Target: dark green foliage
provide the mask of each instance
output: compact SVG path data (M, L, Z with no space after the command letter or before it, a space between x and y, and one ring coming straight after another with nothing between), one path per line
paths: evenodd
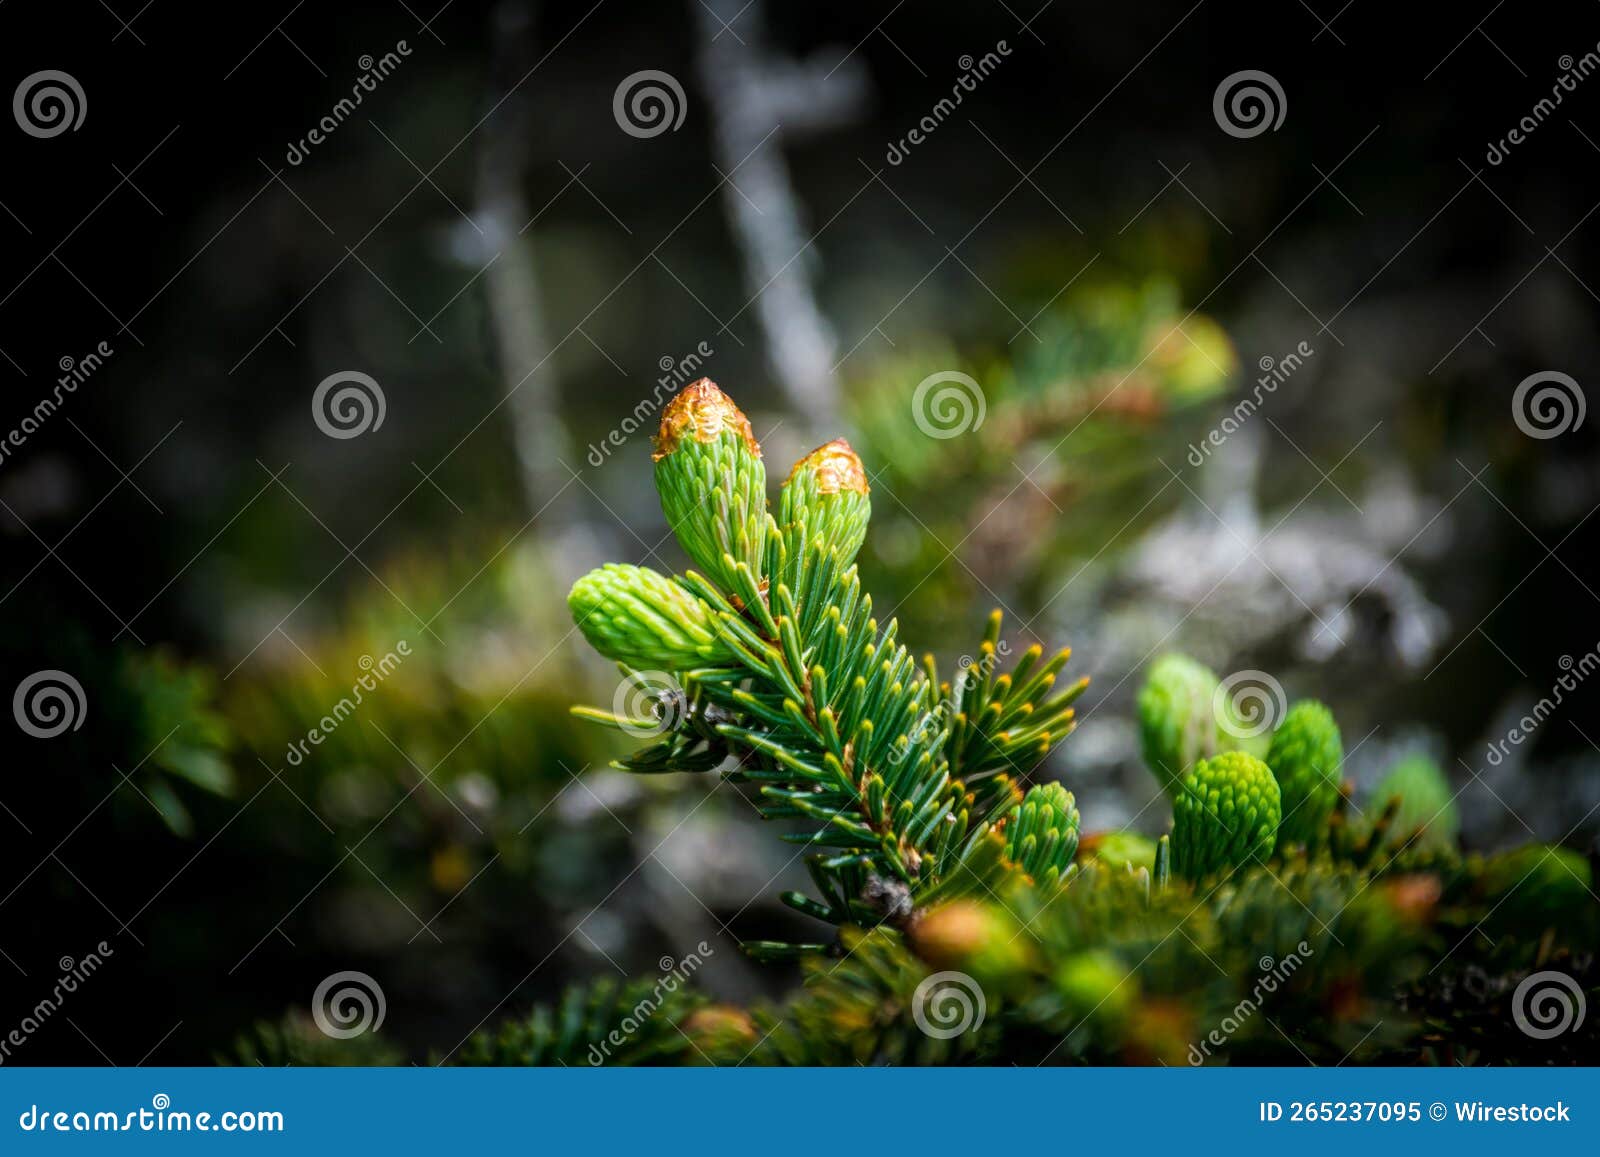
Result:
M505 1021L494 1032L474 1034L454 1061L464 1065L493 1065L634 1066L644 1064L696 1064L695 1026L690 1020L708 1005L706 999L684 988L675 975L670 992L662 982L640 981L622 982L609 978L568 990L560 1004L553 1008L539 1006L524 1018ZM708 1018L701 1031L719 1027L714 1018Z
M679 1052L685 1063L748 1064L1329 1064L1472 1063L1507 1056L1534 1063L1569 1057L1575 1043L1560 1039L1543 1048L1508 1026L1508 993L1528 972L1545 965L1570 970L1594 996L1598 979L1582 953L1593 951L1596 905L1567 907L1560 924L1492 946L1473 930L1506 893L1486 865L1461 863L1428 871L1389 869L1376 873L1297 855L1267 868L1247 866L1223 882L1154 888L1147 875L1099 866L1080 871L1071 884L1049 895L1018 881L998 897L960 900L930 911L904 936L887 928L843 931L837 957L811 956L802 963L805 985L786 1001L749 1010L750 1033ZM947 1036L929 1034L959 1014L967 1028ZM956 969L964 979L929 980ZM653 1059L673 1060L670 1042Z
M1489 936L1538 937L1553 927L1574 938L1595 935L1600 906L1594 902L1594 863L1569 849L1535 843L1487 858L1483 866L1478 894L1496 905L1484 922Z
M238 1038L229 1052L217 1059L219 1064L276 1067L345 1067L393 1065L401 1063L403 1056L399 1049L379 1032L367 1032L344 1038L329 1037L305 1014L295 1013L278 1022L258 1024Z
M911 1064L943 1064L969 1059L975 1054L976 1034L960 1033L948 1038L930 1036L919 1028L914 1017L917 989L932 970L907 949L902 939L884 928L866 932L851 930L841 938L846 954L840 961L814 957L803 964L805 983L799 994L778 1007L757 1010L754 1018L763 1037L749 1063L790 1065Z
M217 796L232 796L237 782L227 754L234 737L224 717L215 710L216 680L207 669L182 665L160 651L126 659L125 684L137 698L137 749L140 766L134 777L146 799L157 809L167 827L180 836L192 836L194 827L189 804L185 802L183 785Z

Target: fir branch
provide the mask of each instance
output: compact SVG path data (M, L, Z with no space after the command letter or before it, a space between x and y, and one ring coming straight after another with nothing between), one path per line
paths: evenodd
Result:
M765 818L798 821L802 829L783 838L817 850L810 863L820 897L786 896L792 907L835 924L886 919L903 925L922 906L996 884L1008 873L1061 879L1076 848L1076 822L1053 796L1036 801L1023 836L1008 841L1003 832L1023 800L1013 778L1028 771L1073 727L1073 707L1088 680L1054 689L1069 652L1044 660L1037 646L1025 653L1012 673L999 673L1001 616L992 615L976 661L965 665L952 684L940 683L931 656L919 665L899 639L897 623L878 624L854 563L870 521L869 488L861 461L841 438L798 461L781 489L776 518L767 511L760 449L743 414L711 381L701 379L676 397L664 413L655 456L656 482L669 523L697 568L671 580L641 568L605 567L579 580L568 600L580 627L595 649L623 663L655 662L678 676L687 700L662 740L620 766L643 771L704 770L725 754L740 761L728 778L757 785ZM639 721L581 708L579 714L628 729ZM787 946L761 945L761 955L783 955Z

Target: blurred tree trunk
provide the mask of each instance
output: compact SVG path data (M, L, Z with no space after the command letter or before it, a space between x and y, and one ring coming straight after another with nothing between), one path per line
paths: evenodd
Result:
M491 91L510 93L484 124L478 171L476 218L489 264L483 274L492 330L507 394L506 403L522 489L529 516L541 522L548 563L568 582L597 564L607 545L586 513L582 486L574 480L573 444L560 411L556 369L547 333L532 239L522 235L533 215L525 193L530 119L525 90L520 87L534 61L534 5L528 0L504 0L492 14Z
M689 6L696 15L701 41L699 68L701 84L713 111L715 154L722 177L725 206L763 332L772 369L792 408L808 425L827 432L838 429L837 343L817 301L813 280L817 259L801 223L801 212L781 149L783 134L814 131L851 120L863 104L865 73L837 62L825 71L821 62L798 63L777 58L766 50L763 0L694 0Z

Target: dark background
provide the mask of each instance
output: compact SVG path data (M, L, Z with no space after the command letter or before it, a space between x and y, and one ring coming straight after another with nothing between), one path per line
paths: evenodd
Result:
M706 983L735 1000L783 990L792 974L738 962L734 939L793 930L770 896L793 869L738 795L701 780L640 783L593 770L621 748L566 721L573 699L608 700L615 682L568 631L562 593L587 552L642 562L662 537L641 434L598 469L583 454L654 386L658 362L710 344L706 369L752 414L776 472L821 429L775 386L753 286L744 275L703 77L702 5L682 4L236 6L12 1L0 10L3 93L41 68L70 72L87 95L81 128L38 140L0 118L0 428L12 429L52 387L58 364L108 342L113 356L0 469L0 641L5 693L40 668L70 670L86 690L85 725L52 741L9 730L0 746L0 1034L50 992L57 963L107 940L116 954L8 1063L177 1063L227 1057L252 1024L305 1013L317 981L344 968L370 972L388 995L387 1041L412 1060L449 1054L467 1033L594 974L647 975L706 936L719 949ZM1454 780L1473 849L1537 838L1586 846L1600 789L1594 689L1584 686L1500 769L1485 748L1600 640L1595 418L1550 441L1526 438L1510 418L1516 383L1546 369L1594 382L1600 79L1588 78L1498 166L1485 155L1600 37L1594 4L1473 5L1413 12L1361 0L1262 5L933 4L758 4L717 37L759 45L827 74L811 102L845 106L833 123L761 137L786 163L846 402L915 347L1004 361L1030 319L1096 287L1161 283L1226 329L1246 370L1307 340L1318 352L1251 427L1250 517L1290 521L1258 594L1165 589L1140 567L1203 572L1234 516L1182 459L1247 385L1171 429L1159 502L1096 512L1109 530L1070 542L1079 513L1000 487L1002 538L1066 542L1044 575L995 568L983 534L935 552L926 586L884 551L866 561L870 582L944 658L960 655L997 599L1096 678L1080 731L1040 771L1078 790L1087 828L1162 826L1133 760L1126 706L1144 659L1164 640L1226 669L1261 668L1338 706L1358 783L1406 748L1430 750ZM532 222L512 253L536 273L540 308L523 330L494 317L488 200L512 190ZM370 712L299 768L284 750L400 637L418 653ZM382 382L384 425L350 441L320 434L308 404L318 381L354 367ZM611 104L621 79L644 68L672 73L688 96L681 128L646 140L620 131ZM1270 72L1288 98L1280 129L1242 140L1219 130L1211 97L1239 69ZM406 40L411 55L301 165L285 156L377 56ZM999 40L1011 54L902 165L884 155ZM906 534L973 496L875 497L882 521ZM538 372L507 401L508 345L532 333ZM1111 532L1144 515L1186 532L1164 546ZM1319 651L1305 628L1346 610L1345 645ZM1326 586L1343 562L1378 558L1375 585ZM1044 449L1068 462L1076 450L1066 430Z

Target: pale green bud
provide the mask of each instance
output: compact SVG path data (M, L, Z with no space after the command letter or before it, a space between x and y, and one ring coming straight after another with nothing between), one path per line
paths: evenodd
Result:
M669 670L734 664L735 656L719 639L711 615L704 603L671 579L647 568L623 564L607 564L578 579L568 596L568 605L584 637L603 655L635 668Z
M1173 868L1177 875L1190 880L1231 871L1252 862L1264 861L1274 848L1281 815L1281 795L1276 781L1266 763L1243 752L1227 752L1196 764L1181 780L1174 803Z
M710 379L701 379L684 388L665 409L656 441L655 478L664 514L686 553L707 577L728 590L739 590L734 567L742 562L748 565L753 583L761 583L768 522L765 472L760 448L743 413Z

